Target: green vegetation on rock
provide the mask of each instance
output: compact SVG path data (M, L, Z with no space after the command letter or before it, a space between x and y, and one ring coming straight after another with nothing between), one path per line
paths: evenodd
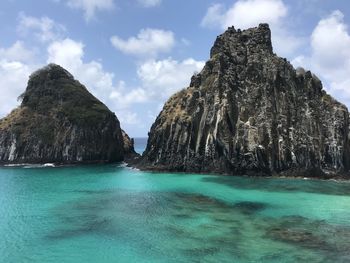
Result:
M65 163L102 161L106 162L123 160L125 152L123 147L124 141L118 119L105 105L96 98L66 70L56 64L51 64L31 74L27 88L20 97L22 101L21 105L0 121L0 162L54 162Z

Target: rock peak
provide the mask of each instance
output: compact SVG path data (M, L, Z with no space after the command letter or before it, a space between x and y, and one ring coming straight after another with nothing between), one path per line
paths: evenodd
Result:
M244 30L238 29L236 30L234 26L230 27L222 34L218 36L211 51L211 57L212 57L219 53L223 53L227 55L231 55L235 53L238 49L243 48L248 49L251 53L264 52L273 53L271 38L271 31L269 26L267 23L263 23L256 27L251 28Z
M51 63L39 69L31 74L29 78L29 81L38 78L44 78L57 77L55 78L61 77L65 78L74 79L73 75L70 73L65 69L59 65L57 64Z
M260 30L269 30L270 32L270 28L268 23L260 23L258 27Z
M79 100L83 101L83 98L88 98L89 102L92 97L94 101L99 101L91 95L87 89L75 79L72 74L62 67L52 63L32 73L29 79L27 87L24 93L18 98L23 100L21 106L26 106L38 110L40 109L45 111L49 108L56 106L64 101L70 101L73 103L77 103L73 101Z
M234 26L232 26L228 27L227 31L222 34L225 34L227 32L242 32L255 30L260 31L266 32L271 31L268 23L261 23L257 26L259 27L254 27L243 30L239 29L236 30Z

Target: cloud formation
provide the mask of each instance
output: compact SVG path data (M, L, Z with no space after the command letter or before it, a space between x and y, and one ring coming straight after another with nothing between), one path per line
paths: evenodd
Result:
M131 89L127 87L125 82L123 81L119 81L119 83L116 89L110 93L109 98L115 102L116 103L116 107L121 110L130 108L131 105L145 102L149 100L149 95L147 94L145 89L141 88L131 88Z
M30 34L34 34L37 40L43 42L47 42L55 40L63 36L66 32L66 28L62 25L45 16L39 18L28 16L24 12L20 13L18 18L19 22L17 28L17 32L22 36L26 37Z
M225 29L228 27L233 25L239 28L245 29L256 26L260 23L278 24L282 18L286 16L288 11L287 8L281 0L241 0L234 3L231 7L226 10L222 4L215 4L209 8L207 13L202 21L202 25L206 26L212 23L218 23L221 28Z
M350 74L350 35L348 31L348 26L344 20L344 14L338 10L321 19L313 31L311 37L311 56L305 56L302 55L295 58L292 62L295 66L301 66L305 65L321 77L325 82L325 86L332 95L349 105L350 105Z
M33 50L27 49L22 41L16 41L13 45L7 48L1 48L0 46L0 57L4 60L10 61L27 62L34 60L35 53Z
M115 6L114 0L66 0L66 3L68 7L81 10L84 12L84 16L86 21L89 21L95 18L95 13L98 11L106 11L113 10Z
M178 91L189 86L189 83L192 75L196 72L201 71L204 66L204 61L197 61L192 58L187 59L182 61L178 61L171 58L168 58L163 60L150 60L143 63L138 67L137 73L141 81L143 86L151 96L164 100L168 98L177 91Z
M18 41L11 46L6 48L0 48L0 80L1 78L0 87L0 117L6 115L11 110L18 105L17 97L24 92L29 75L38 67L30 61L33 61L34 52L26 48L22 42Z
M138 1L142 6L147 7L152 7L160 5L162 2L162 0L138 0Z
M150 57L156 57L160 53L165 53L170 51L174 47L175 43L174 32L158 29L147 28L140 30L137 36L131 37L125 40L117 36L111 36L111 42L114 47L124 53L133 55L137 56Z
M191 76L202 69L204 65L204 61L197 61L191 58L182 61L178 61L171 58L169 58L162 60L148 60L138 65L137 74L141 84L137 87L129 87L124 81L120 81L114 90L110 93L109 98L116 109L122 115L136 116L131 114L133 107L138 104L156 103L162 106L167 99L176 92L184 88L188 87ZM128 120L133 120L134 125L137 118L126 118L123 120L129 124Z

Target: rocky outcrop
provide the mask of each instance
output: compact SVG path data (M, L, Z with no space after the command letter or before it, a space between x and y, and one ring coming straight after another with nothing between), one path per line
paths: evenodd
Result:
M194 172L209 172L231 174L273 175L320 176L327 174L333 175L347 172L350 166L349 137L349 114L346 107L335 100L324 91L320 80L309 71L301 69L295 70L289 62L273 53L270 30L268 24L261 24L257 27L242 31L232 27L217 38L210 54L210 59L200 73L193 76L189 87L178 92L169 99L150 130L147 148L138 167L149 169Z
M124 140L118 119L106 106L97 99L67 71L58 65L51 64L33 73L30 77L26 91L20 98L22 102L20 106L0 121L0 163L81 163L122 161L126 153L133 150L132 145L128 145L124 151Z
M129 137L127 133L123 130L121 130L123 139L124 154L127 155L136 155L136 153L134 149L134 139Z

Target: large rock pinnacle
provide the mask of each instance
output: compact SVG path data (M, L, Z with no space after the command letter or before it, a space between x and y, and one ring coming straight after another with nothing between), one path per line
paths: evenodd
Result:
M320 176L325 173L334 175L347 172L350 166L349 133L349 114L346 107L332 98L323 90L321 81L309 71L301 69L296 70L288 61L274 54L271 42L271 33L267 24L262 24L257 27L242 31L231 28L217 38L210 53L210 59L200 73L193 76L189 87L178 92L169 99L150 130L147 148L139 167L150 169L195 172L209 172L231 174L259 174L268 175L277 174L307 176Z

